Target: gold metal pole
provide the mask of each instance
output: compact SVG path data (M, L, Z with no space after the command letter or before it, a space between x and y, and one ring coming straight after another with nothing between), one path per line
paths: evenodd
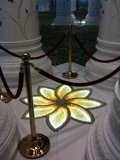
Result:
M22 59L24 63L23 64L25 77L26 91L28 100L28 104L29 112L30 122L31 134L32 138L35 138L36 136L36 129L35 124L34 111L33 100L32 91L31 76L30 69L30 65L29 61L30 59L30 55L26 54L24 55L23 55Z
M69 75L71 78L72 70L72 25L70 23L69 28Z
M26 86L26 90L28 101L29 114L30 120L31 135L29 135L25 137L20 141L19 146L18 144L19 151L21 154L23 156L27 158L33 159L38 158L43 156L47 153L50 148L50 142L48 138L45 135L37 133L36 132L35 120L34 113L33 99L32 90L31 78L30 69L30 65L29 61L30 59L30 55L26 53L27 54L23 54L21 58L24 63L20 64L24 67L25 78Z
M7 103L11 101L12 99L8 94L7 92L2 92L2 87L0 83L0 100L4 102L5 103Z
M72 26L70 23L69 28L69 58L68 67L68 71L63 73L62 76L65 78L70 79L78 77L78 74L74 71L72 71Z

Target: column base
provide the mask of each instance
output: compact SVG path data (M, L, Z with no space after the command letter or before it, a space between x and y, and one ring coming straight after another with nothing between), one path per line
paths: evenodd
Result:
M13 160L15 157L17 153L18 149L18 143L20 139L20 134L14 118L14 116L10 110L9 106L1 102L0 103L0 159L3 160Z
M119 134L118 130L120 130L120 124L119 127L115 125L115 128L116 127L114 131L112 129L113 123L110 123L113 116L111 118L111 113L113 113L109 105L109 110L97 119L91 128L88 137L86 147L85 154L83 158L83 160L115 160L119 159L120 155L120 151L119 153L120 147L120 141ZM120 103L120 95L118 98L118 95L116 93L118 89L118 83L116 84L115 95L115 100L117 97L117 101L119 101ZM117 107L115 103L113 103L112 108L114 111L114 107L119 108L120 106L119 106L120 104L118 103L117 102ZM120 122L118 118L114 119L115 124L119 121Z
M96 62L92 61L94 60L89 60L86 65L85 70L85 79L88 81L93 81L101 78L107 75L116 69L119 65L116 63L108 63L110 64L106 63L108 64ZM110 91L110 92L114 90L114 87L119 77L118 72L117 74L107 80L97 84L96 87L99 87L105 90Z
M99 16L96 16L90 17L88 14L85 19L85 25L90 26L98 26L99 24Z
M20 69L20 65L22 62L21 58L17 58L4 52L5 51L1 51L1 55L0 62L2 69L4 75L8 85L11 88L17 88L18 86L18 78ZM24 53L29 53L31 57L37 57L41 55L45 54L43 50L41 48L42 45L40 41L41 39L41 37L39 37L35 39L18 42L14 42L10 43L10 42L1 43L1 45L5 48L6 48L12 52L18 55L22 55ZM36 66L44 70L49 73L51 73L53 72L52 63L51 65L51 61L46 55L45 57L34 60L30 60L30 63L32 63ZM46 77L45 77L41 75L32 68L31 69L31 75L32 85L37 84L46 80ZM2 85L3 90L4 90L4 86Z

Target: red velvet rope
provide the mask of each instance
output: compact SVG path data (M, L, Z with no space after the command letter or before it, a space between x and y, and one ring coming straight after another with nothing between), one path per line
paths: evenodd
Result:
M53 52L61 43L63 41L67 34L67 32L65 33L64 34L56 45L51 49L49 49L51 50L47 52L47 53L37 57L33 57L31 58L32 60L42 58Z
M83 47L79 40L74 32L73 33L74 37L76 41L82 50L86 53L88 57L98 62L105 63L113 62L119 60L120 60L120 56L116 58L109 60L101 60L94 57ZM31 60L33 60L37 59L42 58L53 52L61 43L64 39L67 34L67 32L65 33L64 34L56 45L49 51L45 54L35 57L31 57ZM18 57L16 58L21 58L21 56L14 53L8 50L2 46L0 44L0 49L1 49L6 52L13 56Z
M19 79L18 88L16 93L14 96L13 94L10 90L4 76L0 65L0 76L6 90L9 95L12 99L17 99L20 95L22 91L24 79L24 73L21 73L20 71L19 75Z
M117 68L112 72L104 77L100 78L100 79L89 82L79 83L66 81L58 78L46 72L41 69L38 71L39 73L48 78L59 83L60 83L72 86L80 86L81 87L93 85L100 83L108 79L114 75L118 72L120 71L120 66Z
M0 49L1 49L7 53L18 58L21 58L21 56L14 53L8 50L2 46L0 44Z
M63 41L67 34L67 32L64 33L64 34L56 45L51 49L49 50L51 51L49 51L45 54L35 57L31 57L31 60L33 60L37 59L42 58L53 52L61 43ZM7 49L0 45L0 49L1 49L7 53L9 53L9 54L18 58L21 58L21 56L14 53L8 50Z
M115 62L114 61L120 60L120 56L116 58L109 60L101 60L94 57L84 48L77 37L75 33L73 33L73 34L75 38L75 39L80 47L87 55L87 56L95 61L103 63Z

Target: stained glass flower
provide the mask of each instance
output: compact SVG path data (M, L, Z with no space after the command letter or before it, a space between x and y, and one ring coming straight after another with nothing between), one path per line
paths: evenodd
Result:
M55 89L48 87L38 87L38 95L34 95L33 98L34 112L35 118L39 118L46 117L46 121L48 125L53 131L57 131L66 126L68 122L72 119L79 122L84 123L92 123L94 122L94 118L93 114L89 111L89 109L93 109L101 107L105 105L106 104L98 100L89 97L92 93L92 89L85 89L87 88L81 89L76 89L76 91L73 87L66 85L60 85ZM29 112L28 110L23 114L22 118L25 119L29 119ZM23 103L28 104L27 96L23 98L21 98L21 100Z

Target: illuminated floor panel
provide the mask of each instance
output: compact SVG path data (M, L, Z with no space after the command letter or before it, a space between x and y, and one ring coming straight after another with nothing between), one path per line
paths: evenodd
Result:
M36 119L36 124L37 132L40 133L44 134L49 137L51 145L50 151L42 158L39 159L42 160L70 160L74 160L72 159L78 160L82 160L83 154L84 156L84 152L86 141L86 140L91 124L83 124L76 121L70 120L68 124L63 128L57 132L53 132L48 126L46 123L46 118L42 118L40 119ZM11 107L15 113L21 134L21 138L25 137L26 135L30 134L30 129L28 120L21 119L22 115L25 113L28 108L27 105L22 104L19 100L14 100L16 101L11 101L10 104ZM90 110L96 119L103 113L107 111L107 107L110 107L112 99L112 98L114 94L106 91L101 90L98 88L92 86L88 87L93 90L93 95L92 93L91 98L99 100L106 103L107 105L98 109ZM84 67L74 63L73 66L73 70L77 72L79 76L75 79L70 79L69 81L79 82L83 82L85 81L84 76ZM37 95L37 90L38 86L47 86L53 88L55 88L60 85L59 83L49 80L45 81L40 84L33 86L33 95ZM54 67L54 75L60 78L63 78L62 73L68 70L68 65L67 63ZM17 156L15 160L26 160L25 158L21 156L18 151ZM25 87L22 93L21 98L26 96L26 90ZM75 90L79 87L74 87Z

